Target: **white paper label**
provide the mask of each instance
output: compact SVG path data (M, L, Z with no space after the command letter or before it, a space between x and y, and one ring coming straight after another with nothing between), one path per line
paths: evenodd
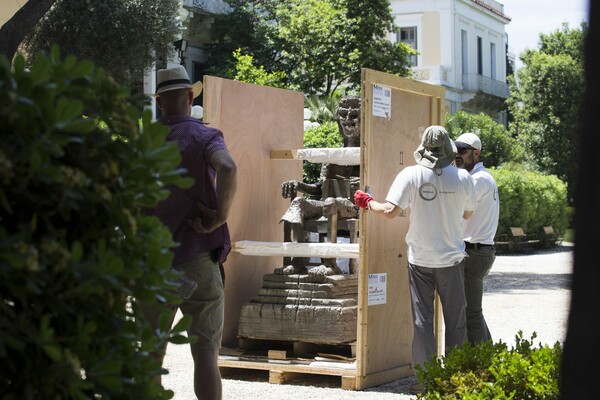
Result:
M368 279L368 305L371 306L371 305L386 304L387 300L386 296L387 292L387 273L381 273L379 274L369 274Z
M383 86L377 85L373 85L373 91L372 112L373 116L377 116L386 118L389 120L391 117L391 96L392 92L391 88Z

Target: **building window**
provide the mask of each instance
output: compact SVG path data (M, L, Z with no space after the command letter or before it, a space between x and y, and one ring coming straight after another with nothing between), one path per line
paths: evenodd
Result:
M496 67L496 47L495 43L491 43L490 46L490 54L491 74L491 78L495 80L496 80L496 72L497 74Z
M417 50L417 27L401 27L400 30L396 34L396 41L399 42L408 44L413 49ZM411 66L417 66L417 55L411 55L410 60Z
M482 75L483 75L483 53L482 55L483 47L483 43L482 45L483 40L482 38L478 36L477 39L477 74Z
M468 35L466 30L461 30L461 58L462 74L467 74L469 73L468 58Z

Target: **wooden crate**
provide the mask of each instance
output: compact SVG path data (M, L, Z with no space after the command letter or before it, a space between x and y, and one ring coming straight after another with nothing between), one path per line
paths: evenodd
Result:
M281 182L293 179L302 180L302 160L295 158L296 150L303 147L303 93L258 86L212 77L204 77L204 120L223 130L227 144L238 165L239 187L229 222L233 242L246 241L282 242L283 230L279 220L289 205L289 200L281 198ZM221 358L218 365L223 368L256 369L268 371L275 381L282 382L294 374L310 374L340 376L343 388L358 390L379 385L414 374L411 349L413 331L409 295L405 236L408 229L408 215L404 214L394 221L379 219L362 210L359 218L358 269L358 295L356 359L352 366L343 369L322 366L236 360ZM413 154L420 141L420 133L429 125L443 125L444 107L444 88L367 69L362 70L361 146L360 151L361 189L368 185L375 198L384 199L394 178L403 167L415 164ZM226 347L238 348L237 329L241 309L261 288L263 276L281 266L281 257L271 255L244 255L234 251L226 263L226 318L223 342Z

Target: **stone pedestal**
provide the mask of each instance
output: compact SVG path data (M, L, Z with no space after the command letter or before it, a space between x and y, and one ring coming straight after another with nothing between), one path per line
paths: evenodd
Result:
M358 281L356 275L333 275L325 277L323 282L311 282L309 275L303 274L290 275L266 274L263 278L263 285L256 297L242 307L239 322L238 338L308 342L319 344L342 344L356 341L357 331L357 309Z

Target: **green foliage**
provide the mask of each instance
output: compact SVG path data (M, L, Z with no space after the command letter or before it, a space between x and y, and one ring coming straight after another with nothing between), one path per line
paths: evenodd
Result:
M528 233L540 234L544 226L551 226L561 235L565 233L570 221L572 211L569 207L566 184L554 176L535 171L538 167L534 161L526 157L523 146L506 131L503 126L493 121L489 116L482 114L475 115L460 111L452 115L446 115L445 124L450 136L455 139L464 132L474 132L482 139L482 160L494 177L499 188L500 210L498 234L509 234L511 226L520 226Z
M304 148L334 148L343 147L343 138L339 131L337 123L333 121L323 122L320 126L311 127L305 130L304 135ZM322 164L318 163L311 163L305 161L303 167L303 181L309 183L313 183L319 180Z
M305 99L305 107L309 108L311 112L311 121L322 123L333 121L336 121L334 116L339 105L342 96L339 92L335 92L330 96L308 95Z
M472 132L478 135L482 142L482 146L481 159L486 167L499 167L504 163L510 161L518 161L522 156L522 149L516 140L512 138L502 124L497 123L489 116L483 113L473 114L463 111L459 111L452 115L446 113L445 120L445 126L451 138L455 139L463 133L468 132Z
M142 94L142 79L147 68L157 61L164 60L174 52L173 43L180 33L181 25L179 18L180 2L176 0L157 0L153 1L133 0L96 0L92 1L70 0L62 0L57 2L40 22L35 27L25 41L26 54L34 55L39 51L48 52L53 44L59 44L63 55L73 54L79 59L89 59L104 70L120 84L134 89Z
M331 92L335 85L348 79L351 73L351 66L357 62L359 58L358 48L351 46L348 29L352 23L346 14L346 10L338 6L335 1L325 0L294 0L280 2L273 8L273 15L277 22L279 28L275 33L273 40L280 44L282 56L291 67L287 71L290 76L290 81L296 84L298 89L306 93Z
M566 23L562 29L547 35L540 35L540 50L528 50L520 55L525 66L517 71L516 77L509 77L509 84L511 95L507 101L510 112L515 119L509 126L511 133L524 146L526 162L537 165L540 171L549 175L555 175L568 184L571 198L574 192L577 173L577 154L581 132L581 113L585 82L583 60L583 42L587 29L584 23L581 30L570 30Z
M500 169L490 168L490 172L494 178L499 188L500 210L498 234L509 234L511 226L521 226L526 233L540 233L544 226L552 226L559 235L564 234L569 225L571 212L567 199L567 186L555 176L545 175L538 172L527 171L514 164Z
M270 73L266 72L263 66L256 67L253 62L253 57L249 55L245 55L241 54L241 50L237 49L234 53L234 57L236 61L234 79L239 81L251 83L259 85L274 87L284 87L283 82L285 76L283 72L279 71Z
M404 44L392 43L387 40L386 33L394 30L389 1L381 0L361 4L348 0L268 0L248 2L230 0L230 4L234 10L231 14L216 17L215 43L209 47L209 70L218 76L233 77L231 55L235 49L242 48L242 53L253 56L254 63L262 67L267 73L282 72L286 78L284 83L287 88L301 91L307 94L319 94L330 95L339 86L346 83L355 88L360 88L360 68L367 67L404 76L410 75L409 58L414 51Z
M550 55L567 55L578 63L583 65L585 52L584 50L585 38L588 33L588 25L584 20L581 24L579 29L570 29L568 23L563 23L560 29L558 29L548 34L540 33L539 50L542 53Z
M403 42L393 43L388 38L389 32L396 32L398 27L394 25L394 21L389 0L371 0L367 2L345 0L340 3L342 8L347 9L347 14L351 21L352 37L355 45L359 52L359 58L358 67L368 68L397 75L410 77L412 73L410 66L410 57L419 53ZM354 72L350 79L354 88L360 88L361 79L360 70Z
M159 339L144 322L135 299L178 303L182 299L172 293L175 276L170 272L172 237L157 218L145 216L141 208L153 205L168 194L165 185L189 186L191 182L177 168L181 159L176 146L165 143L166 128L151 121L150 111L141 116L126 100L128 92L88 61L77 61L72 55L62 61L56 46L49 56L38 55L34 64L27 70L23 57L17 55L13 69L6 58L0 58L0 181L0 327L0 391L5 399L164 399L172 397L172 392L164 390L153 377L161 372L160 364L149 355L167 343L188 341L182 333L189 321L183 321L169 334L166 326Z
M558 342L552 347L546 345L532 346L536 333L528 340L523 339L521 330L515 337L517 345L509 350L504 342L493 343L489 341L473 346L469 342L454 348L444 357L438 360L435 356L423 366L417 365L416 372L419 382L426 390L416 398L425 400L444 399L470 400L505 399L558 399L559 378L562 349Z
M208 74L234 80L236 72L236 60L234 56L235 51L239 49L241 54L252 55L254 64L256 59L261 60L260 64L268 74L275 71L272 64L262 61L272 56L271 50L272 43L267 43L265 35L257 32L261 15L259 11L260 1L249 2L245 0L223 0L230 5L232 9L231 13L213 15L204 17L196 15L192 23L197 21L201 24L211 22L211 42L206 44L206 51L207 57L206 70ZM193 29L193 25L189 27Z

